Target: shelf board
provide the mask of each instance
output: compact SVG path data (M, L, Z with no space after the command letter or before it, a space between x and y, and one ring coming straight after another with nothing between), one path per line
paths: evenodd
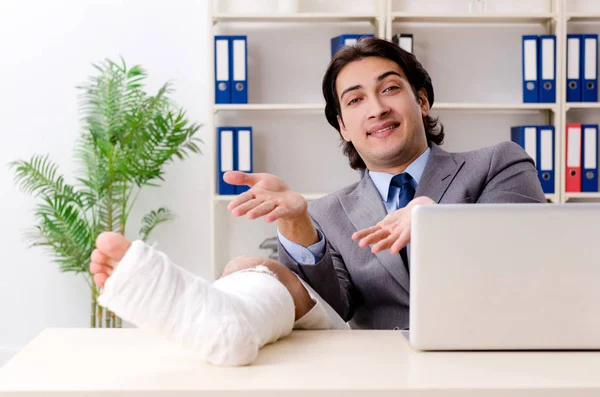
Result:
M600 13L568 13L567 16L567 21L576 22L600 22Z
M434 103L433 110L507 110L511 111L528 110L556 110L556 104L535 103L531 104L518 103L512 104L476 103ZM294 111L317 110L319 111L324 110L324 104L216 104L212 106L215 112L222 111L265 111L288 110Z
M215 112L220 111L262 111L285 110L324 110L324 104L216 104L212 107Z
M557 106L556 104L550 103L523 103L505 104L483 103L434 103L432 110L510 110L518 111L521 110L550 110L555 111Z
M600 109L600 102L568 102L566 103L565 104L565 110L567 111L573 109Z
M302 195L307 201L311 201L319 199L327 195L327 193L302 193ZM237 195L217 195L213 197L215 202L227 203L233 200ZM600 193L571 193L571 195L582 195L581 197L590 198L596 198L600 199ZM557 194L545 194L546 199L556 203L557 201ZM572 198L580 198L579 196ZM566 194L569 195L569 193Z
M600 193L598 192L584 192L574 193L566 192L565 191L564 196L565 201L567 201L571 199L593 199L600 200Z
M558 202L557 195L555 194L545 194L545 198L553 203L557 203Z
M302 196L308 201L316 200L321 198L327 195L327 193L302 193ZM214 196L214 201L224 203L232 201L233 199L237 197L237 195L218 195Z
M336 13L304 13L282 14L243 14L225 13L223 14L217 14L213 16L213 23L224 22L280 22L284 23L295 22L305 23L328 22L371 22L376 19L378 15L371 13L356 14Z
M474 13L449 13L442 14L424 13L391 12L392 22L424 22L447 23L474 23L478 22L493 23L543 23L557 18L557 14L551 13L519 14Z

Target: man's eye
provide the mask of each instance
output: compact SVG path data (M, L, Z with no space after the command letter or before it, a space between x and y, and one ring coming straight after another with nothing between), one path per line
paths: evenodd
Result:
M399 89L399 87L394 85L395 86L390 86L386 88L385 88L383 92L391 91L392 90Z
M355 99L350 100L347 105L348 106L349 106L357 102L358 102L359 99L357 98L353 98Z

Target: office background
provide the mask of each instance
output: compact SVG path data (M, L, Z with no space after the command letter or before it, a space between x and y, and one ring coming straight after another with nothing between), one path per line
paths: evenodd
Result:
M217 235L228 244L217 259L220 265L228 258L239 254L266 255L257 245L275 232L273 227L260 221L232 220L225 211L227 200L215 200L210 184L213 179L212 127L220 125L251 125L254 131L254 169L258 172L272 172L286 180L293 189L308 194L328 193L358 179L339 150L337 132L328 126L321 110L213 112L212 81L214 74L211 57L212 33L248 35L249 103L309 104L322 103L320 83L330 55L329 38L345 33L376 33L376 28L367 22L323 23L210 23L208 0L143 1L139 0L7 0L0 2L0 20L3 90L0 99L4 144L0 146L0 191L5 210L0 238L4 258L0 280L0 365L45 327L86 327L89 323L89 289L80 276L59 273L58 268L41 249L27 249L22 236L33 223L33 200L17 190L7 163L17 159L27 159L36 153L49 153L68 176L73 172L72 153L79 128L76 86L93 73L92 63L122 55L129 65L140 64L149 71L149 93L166 81L174 80L174 101L187 109L189 118L203 124L198 136L208 143L202 146L203 153L168 167L164 187L144 190L131 216L130 232L137 231L140 217L150 209L166 205L178 216L175 220L158 228L152 240L176 262L199 275L212 280L215 270L211 257L211 215L220 228ZM427 23L409 22L393 24L393 33L413 33L415 53L432 77L437 103L522 103L521 38L525 34L538 35L548 32L540 23ZM531 110L434 110L446 127L446 151L465 151L510 139L510 126L548 123L548 111ZM306 9L332 12L377 13L376 1L298 0ZM392 2L394 7L411 9L416 12L468 12L468 0L439 0L431 1L408 0ZM486 0L487 12L543 13L550 9L551 0ZM600 14L600 5L596 1L568 0L569 9ZM569 33L600 33L600 22L591 22L569 26ZM591 110L577 110L568 119L599 124L600 118ZM252 11L272 8L275 0L254 1ZM216 7L242 7L243 0L227 0Z

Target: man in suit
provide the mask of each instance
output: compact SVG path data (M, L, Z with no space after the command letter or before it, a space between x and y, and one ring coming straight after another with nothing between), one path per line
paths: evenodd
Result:
M466 153L447 153L439 147L444 137L443 126L428 114L435 96L429 75L414 56L388 41L375 38L363 40L353 47L346 47L336 54L324 76L322 88L326 103L325 113L328 121L339 133L351 168L366 171L361 181L307 205L301 196L289 190L283 182L267 174L244 175L237 173L226 175L228 182L248 184L252 188L234 200L228 207L235 216L247 215L251 219L262 216L268 221L278 220L280 262L304 280L354 328L385 329L408 327L409 295L409 264L406 246L410 239L410 210L415 204L458 203L507 203L546 202L532 159L516 144L508 142Z
M225 173L227 183L249 185L250 189L233 200L228 207L233 215L277 221L280 261L249 257L236 258L227 265L220 279L211 284L171 263L167 257L141 241L131 242L116 233L103 233L98 237L90 265L94 280L103 290L98 302L138 327L155 330L196 351L209 362L220 365L244 365L253 361L260 347L287 335L294 328L346 328L346 321L354 328L392 329L408 327L410 265L406 246L410 240L411 208L418 204L545 202L532 159L517 145L509 142L467 153L447 153L437 146L443 141L443 127L428 114L434 98L430 77L414 57L388 41L366 38L356 46L342 49L332 60L323 81L327 121L339 131L351 168L365 171L362 180L312 203L309 208L305 199L272 174Z

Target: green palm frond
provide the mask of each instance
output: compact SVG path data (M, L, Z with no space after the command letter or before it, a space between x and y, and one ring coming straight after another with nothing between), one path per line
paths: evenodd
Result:
M100 225L102 230L107 230L124 233L121 229L121 225L126 223L129 212L125 210L132 205L131 200L132 184L125 181L113 181L109 188L105 191L101 200L98 204L97 209L99 212L99 217L101 221Z
M91 208L99 203L103 196L106 187L110 180L105 162L101 161L98 149L91 134L85 132L77 139L74 156L77 164L76 173L78 176L77 180L83 188L81 194L85 204L86 209Z
M89 258L94 247L87 249L81 247L72 245L70 242L66 241L62 235L56 235L49 231L42 226L38 226L33 230L29 231L25 236L27 242L29 247L40 247L45 248L45 252L59 265L59 269L63 272L88 273Z
M77 87L85 92L81 98L81 108L85 121L92 121L98 125L106 127L105 130L115 130L122 126L127 116L138 104L140 100L146 96L143 90L143 82L147 76L147 72L138 65L127 69L125 62L121 57L122 64L120 65L108 59L93 65L100 73L90 78L87 84Z
M170 99L172 88L170 83L166 83L152 96L144 92L147 72L138 65L128 67L122 57L117 63L108 59L93 65L97 73L78 88L82 130L75 146L75 185L70 185L58 171L58 166L47 156L35 156L29 161L16 161L10 164L15 171L15 182L22 191L40 199L35 208L36 226L26 235L30 246L45 247L63 271L84 273L88 276L89 257L93 249L96 237L102 231L109 230L125 233L129 215L143 186L158 186L164 177L164 166L175 158L184 159L190 154L200 152L200 141L195 135L201 126L187 120L185 111L176 107ZM145 240L158 225L172 219L173 215L166 208L160 208L143 217L140 237Z
M110 162L115 156L115 150L120 144L132 124L135 124L135 120L131 120L131 115L136 113L140 102L144 100L143 82L147 75L139 65L128 69L123 59L121 65L107 59L103 63L93 65L100 72L98 76L91 78L87 84L79 87L82 91L80 109L84 116L83 120L87 130L92 136L99 151L100 156Z
M37 233L29 233L29 240L30 246L44 246L51 247L53 255L63 271L71 271L82 272L87 271L87 265L93 244L93 231L88 220L78 207L67 197L56 196L52 197L45 196L36 207L35 214L38 224L36 228Z
M12 162L8 165L15 170L15 182L24 193L35 196L44 196L49 195L69 197L80 206L83 206L82 196L76 191L74 187L66 183L62 175L57 175L58 170L58 166L51 161L48 156L34 155L29 162L20 160Z
M164 166L175 158L184 159L191 152L196 153L200 152L198 144L202 141L193 135L199 130L200 126L196 124L190 124L185 118L185 113L180 109L177 114L170 111L165 114L157 114L146 127L143 134L139 134L135 144L128 148L131 155L123 157L123 161L119 162L121 172L135 178L137 184L155 186L154 181L163 180Z
M166 208L158 208L160 209L151 211L143 217L142 221L142 225L139 232L140 238L145 242L149 236L156 226L160 224L168 221L174 219L174 215Z
M62 235L66 240L70 241L75 245L85 245L89 243L91 236L89 224L85 216L77 206L73 205L69 198L57 196L53 197L45 197L42 204L38 204L35 216L43 219L42 224L46 225L48 230Z

